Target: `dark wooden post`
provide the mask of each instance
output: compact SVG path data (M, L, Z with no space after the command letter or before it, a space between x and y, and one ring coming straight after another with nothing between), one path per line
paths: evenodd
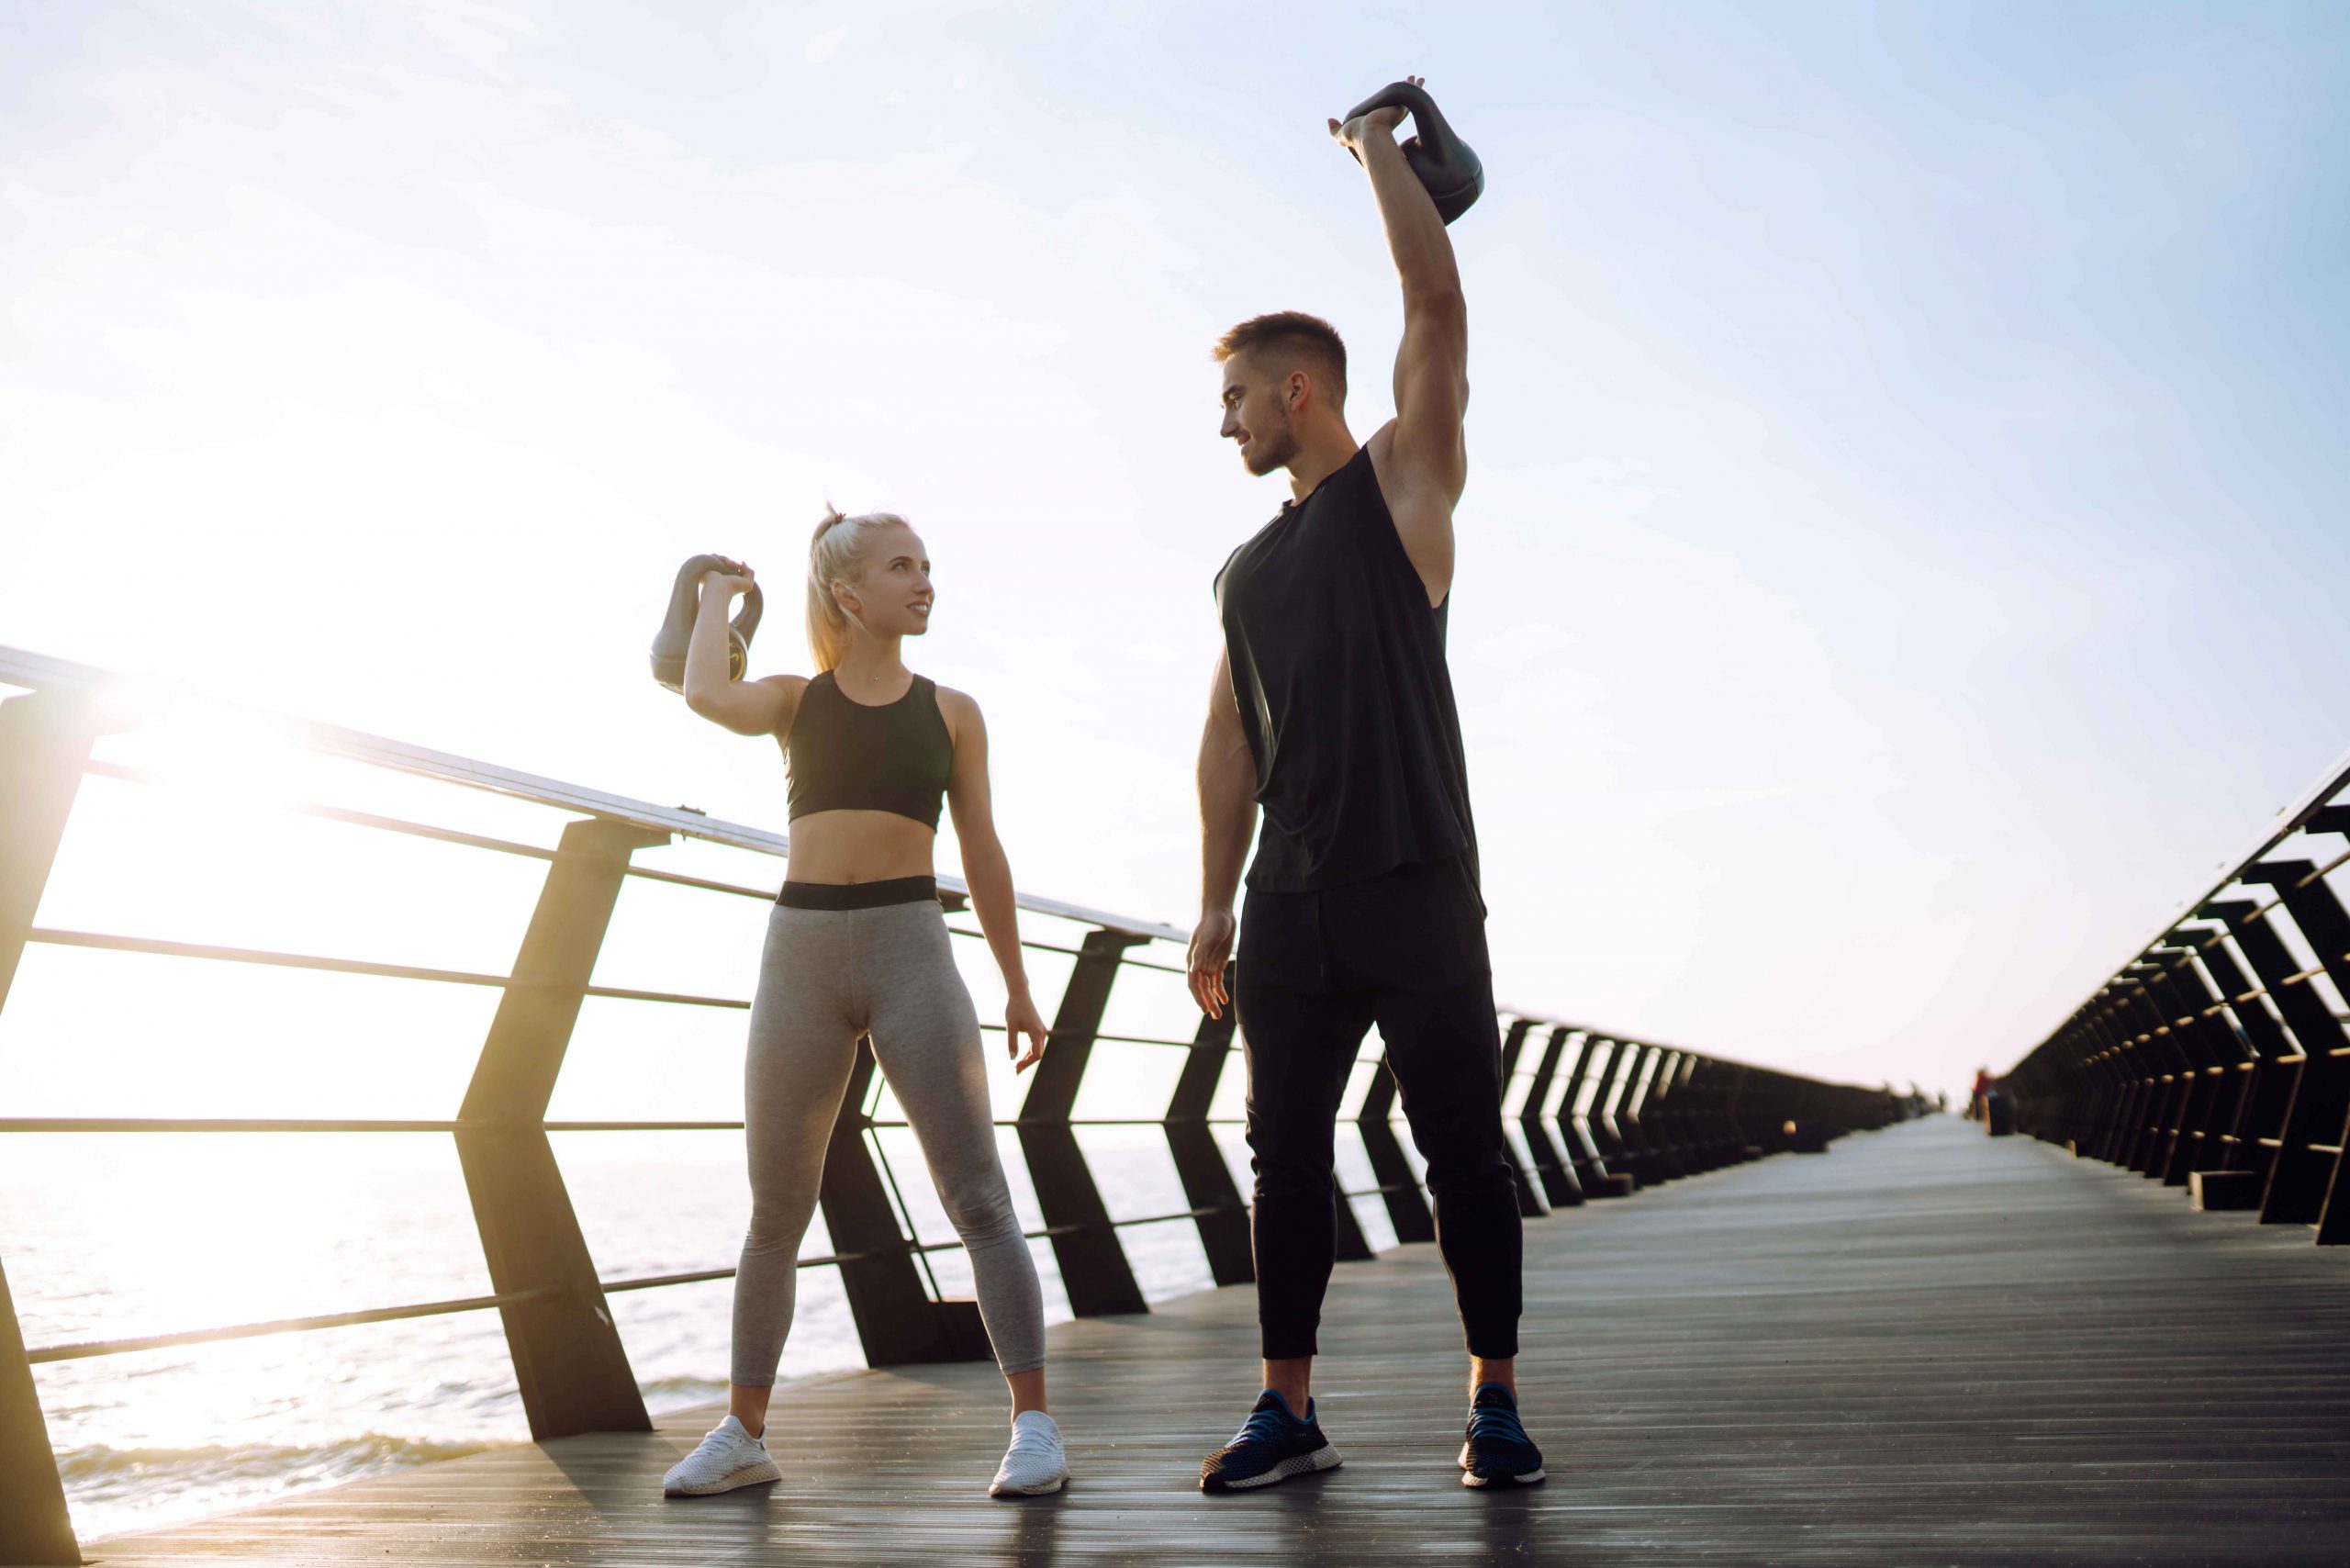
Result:
M1106 928L1088 932L1054 1022L1050 1045L1036 1068L1015 1125L1051 1240L1072 1312L1079 1316L1147 1312L1147 1305L1070 1124L1075 1101L1125 950L1148 938Z
M1688 1141L1683 1130L1683 1108L1675 1097L1682 1087L1691 1058L1688 1053L1661 1047L1655 1054L1652 1070L1638 1110L1642 1128L1656 1153L1666 1180L1687 1176L1695 1167Z
M1655 1151L1639 1123L1639 1105L1644 1085L1655 1064L1657 1047L1639 1042L1622 1043L1606 1115L1625 1163L1642 1189L1657 1185L1668 1178Z
M2294 1054L2293 1043L2274 1016L2254 1000L2239 1002L2256 989L2225 941L2212 941L2201 949L2202 961L2218 986L2232 1019L2254 1054L2249 1072L2218 1155L2217 1171L2257 1175L2252 1204L2265 1187L2270 1162L2268 1147L2260 1142L2281 1126L2291 1087L2292 1070L2280 1059ZM2232 931L2255 906L2247 902L2217 902L2205 905L2198 916L2221 921L2225 931Z
M2273 914L2230 929L2295 1038L2300 1060L2279 1063L2293 1070L2259 1216L2263 1224L2313 1223L2320 1218L2337 1157L2318 1154L2309 1148L2317 1130L2341 1133L2344 1121L2338 1081L2330 1083L2350 1062L2328 1054L2343 1044L2343 1030L2322 1001L2306 983L2289 983L2299 966L2270 922ZM2277 882L2281 893L2314 868L2306 862L2256 865L2244 872L2242 880ZM2302 924L2304 935L2324 955L2321 934ZM2288 899L2285 908L2300 924L2302 912ZM2320 882L2311 886L2333 902Z
M1536 1184L1532 1172L1504 1132L1503 1148L1522 1217L1540 1217L1550 1212ZM1526 1040L1533 1025L1531 1020L1521 1018L1513 1020L1504 1036L1501 1048L1501 1072L1503 1102L1505 1106Z
M633 849L668 842L665 832L599 820L573 822L565 829L460 1111L464 1126L454 1135L495 1291L530 1294L499 1308L532 1433L539 1440L592 1431L646 1431L652 1428L544 1129L544 1115Z
M17 1565L78 1564L82 1562L18 1322L5 1275L0 1269L0 1564Z
M0 1007L5 1005L95 737L105 730L85 700L60 693L43 692L0 700Z
M2297 1073L2262 1214L2262 1223L2320 1223L2341 1163L2345 1122L2350 1120L2350 1056L2337 1055L2347 1043L2343 1026L2307 983L2287 984L2263 971L2262 979L2300 1041L2305 1059ZM2350 918L2312 862L2258 863L2242 873L2242 881L2271 885L2337 989L2350 991ZM2257 968L2262 957L2246 946Z
M2164 1063L2162 1089L2150 1139L2142 1153L2141 1173L2171 1185L2184 1185L2183 1173L2173 1182L2168 1174L2180 1150L2191 1115L2200 1103L2201 1072L2200 1040L2193 1026L2188 995L2182 988L2182 971L2188 969L2184 954L2157 947L2159 968L2148 978L2145 994L2159 1018L2155 1030Z
M4 1007L73 803L93 742L102 729L85 700L45 691L0 701L0 1005ZM0 1564L75 1564L82 1562L12 1297L0 1271Z
M1203 1015L1162 1122L1188 1205L1200 1212L1194 1217L1214 1282L1219 1286L1248 1282L1255 1279L1248 1212L1207 1118L1230 1055L1237 1022L1236 1011L1227 1005L1221 1019ZM1233 969L1226 967L1226 993L1230 995Z
M1571 1029L1564 1025L1550 1029L1519 1117L1545 1197L1553 1207L1574 1206L1585 1202L1572 1165L1557 1143L1548 1119L1548 1105Z
M2217 1153L2217 1124L2239 1076L2233 1070L2248 1058L2218 1013L2221 1000L2212 990L2198 962L2192 935L2173 936L2163 946L2176 955L2170 980L2183 1010L2175 1025L2182 1049L2192 1062L2173 1138L2159 1175L2167 1186L2187 1186L2193 1170L2205 1168L2207 1157Z
M877 1062L869 1039L859 1039L856 1058L831 1133L819 1196L833 1249L845 1260L839 1266L844 1289L868 1364L883 1366L987 1359L992 1352L974 1300L933 1300L890 1200L870 1142Z
M1570 1149L1575 1159L1579 1183L1589 1199L1604 1199L1629 1195L1637 1184L1629 1172L1610 1169L1610 1151L1602 1146L1593 1123L1606 1092L1606 1074L1617 1046L1603 1036L1586 1034L1581 1046L1561 1104L1561 1128L1568 1136Z

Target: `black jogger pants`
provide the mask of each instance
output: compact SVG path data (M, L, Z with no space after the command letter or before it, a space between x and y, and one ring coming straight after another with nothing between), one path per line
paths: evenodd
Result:
M1452 1279L1470 1352L1487 1359L1514 1357L1521 1306L1521 1232L1516 1196L1505 1155L1499 1040L1481 899L1466 863L1456 858L1402 868L1372 881L1315 892L1248 892L1240 933L1234 992L1248 1075L1247 1133L1256 1176L1252 1225L1263 1355L1271 1360L1315 1354L1321 1306L1334 1262L1334 1124L1365 1033L1378 1025L1415 1141L1426 1161L1441 1256Z

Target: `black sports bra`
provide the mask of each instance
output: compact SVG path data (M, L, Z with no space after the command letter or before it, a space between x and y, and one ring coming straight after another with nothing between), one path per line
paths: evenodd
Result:
M809 682L784 743L789 775L788 821L824 810L881 810L912 818L935 830L951 770L954 745L936 701L934 682L916 675L900 700L877 707L856 703L841 692L832 671L822 672Z

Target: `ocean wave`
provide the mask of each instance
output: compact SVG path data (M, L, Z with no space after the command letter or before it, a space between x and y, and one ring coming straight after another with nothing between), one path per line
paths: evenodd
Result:
M57 1452L60 1473L76 1515L117 1516L116 1529L157 1521L156 1511L182 1518L295 1491L332 1484L482 1451L492 1444L441 1441L368 1432L348 1439L307 1445L253 1444L176 1448L87 1446Z

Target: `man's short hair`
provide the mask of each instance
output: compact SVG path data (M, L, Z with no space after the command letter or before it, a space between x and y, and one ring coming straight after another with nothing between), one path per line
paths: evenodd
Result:
M1291 366L1301 366L1327 386L1331 404L1343 405L1347 382L1347 349L1337 332L1326 319L1300 311L1281 311L1257 316L1230 329L1217 342L1213 357L1221 364L1245 353L1286 373Z

